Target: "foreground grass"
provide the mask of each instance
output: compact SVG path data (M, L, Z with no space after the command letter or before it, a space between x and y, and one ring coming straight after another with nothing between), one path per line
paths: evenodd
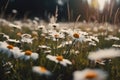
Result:
M105 29L100 29L96 32L91 28L90 32L86 30L90 27L83 28L81 25L79 28L80 29L87 32L90 35L98 34L98 36L99 42L96 42L96 46L88 45L88 43L86 42L78 42L74 44L67 45L59 48L58 47L62 42L71 40L71 38L66 35L67 36L63 39L60 39L55 41L50 38L46 38L50 34L45 34L45 36L42 36L42 32L39 30L35 30L38 34L34 40L33 40L32 44L28 43L20 43L20 44L12 42L12 43L8 41L8 43L18 47L22 50L24 51L26 50L30 50L39 54L39 58L36 60L28 59L30 60L22 60L18 58L16 60L13 56L9 57L1 52L0 55L0 80L41 80L72 80L73 76L72 76L74 71L78 70L82 70L86 68L99 68L104 70L108 72L109 75L108 80L119 80L120 76L120 61L119 63L120 58L115 58L110 61L112 62L109 62L104 65L103 65L92 63L87 59L89 52L94 51L101 49L107 48L111 48L113 44L120 44L120 40L112 40L106 41L105 38L109 35L111 35L116 36L120 38L119 28L117 28L117 31L114 31L114 28L112 32L104 30ZM28 29L30 28L24 27L21 30L8 27L9 26L2 26L1 24L0 28L0 32L2 33L6 33L4 34L9 35L10 38L19 40L22 38L17 35L18 31L19 32L23 34L27 33L28 34L32 35L32 37L34 37L32 33L33 30ZM66 59L70 60L72 63L72 65L69 65L65 67L63 65L59 64L58 64L47 59L46 57L48 54L53 55L61 55ZM50 76L40 75L33 72L32 69L33 66L43 66L49 70L53 74ZM49 53L45 53L43 52L50 50L48 49L38 47L41 45L45 45L50 47L51 52ZM2 41L6 41L7 40L2 37L4 36L1 36L0 40ZM9 62L12 64L7 64L7 62ZM105 35L101 35L105 33L107 34ZM75 52L78 51L78 53Z

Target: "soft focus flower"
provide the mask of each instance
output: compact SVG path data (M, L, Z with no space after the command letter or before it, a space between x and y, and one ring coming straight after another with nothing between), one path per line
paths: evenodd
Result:
M64 39L65 38L63 33L58 32L54 31L53 31L49 34L55 42L56 39Z
M42 49L50 49L50 47L45 45L39 45L38 47Z
M10 38L9 37L9 36L4 33L0 33L0 40L4 41Z
M14 9L13 8L12 13L16 14L18 12L16 11L18 10Z
M32 28L31 26L32 30L37 30L38 28L37 29L38 25L38 21L34 20L32 22Z
M22 52L22 56L19 58L26 60L31 59L35 60L38 59L39 56L38 53L33 53L32 51L28 50L24 51L26 52Z
M46 54L52 53L51 52L51 50L48 50L43 52Z
M32 31L32 37L37 37L38 35L38 33L36 31Z
M105 71L98 69L85 69L81 71L75 71L73 74L73 80L105 80L107 77L107 73Z
M20 43L20 41L15 39L8 39L7 42L18 43Z
M119 48L120 48L120 45L114 44L113 43L112 47Z
M96 63L94 64L97 64L105 65L106 60L103 59L103 60L98 59L98 60L93 61Z
M33 37L32 39L30 34L22 34L21 37L21 39L22 37L21 42L31 43L32 45Z
M71 65L72 63L72 62L68 60L63 58L63 56L57 56L47 55L46 57L50 60L55 62L58 63L62 64L63 66L67 66L67 64Z
M46 27L43 25L39 25L38 27L38 31L39 30L43 33L47 33Z
M9 27L12 27L17 29L21 29L21 26L20 25L16 25L12 23L9 23Z
M119 37L115 37L111 35L109 35L109 36L104 39L107 40L120 40Z
M15 35L20 36L23 34L20 32L19 32Z
M93 36L89 36L91 40L92 39L94 41L99 42L99 39L97 37Z
M86 39L85 38L84 34L81 34L84 32L78 31L70 31L69 34L72 38L72 39L76 41L82 42Z
M90 44L88 45L95 46L96 46L96 43L93 41L88 43Z
M111 48L109 49L102 49L94 52L90 52L88 56L88 59L92 60L96 60L107 59L118 57L120 57L120 50L116 49L112 48L114 49Z
M41 75L47 75L47 76L51 75L51 72L46 69L45 67L39 66L33 66L33 69L32 67L33 72L37 73Z
M45 28L45 26L44 25L40 25L39 24L38 29L42 29L41 30Z
M13 56L15 58L19 58L21 55L21 50L17 47L12 46L14 45L10 45L5 42L0 42L0 52L8 55L8 57Z
M10 22L4 19L0 18L0 24L3 26L8 26Z
M49 23L48 25L48 29L55 30L59 30L59 24L54 22L53 23Z
M95 43L99 43L99 39L97 37L93 36L86 36L85 40L83 41L88 42L88 44L92 46L96 46L97 44Z
M8 74L13 73L11 71L13 68L13 64L10 62L2 61L2 68L4 71L3 70L4 74Z
M29 34L22 34L21 37L24 38L24 37L26 38L30 38L33 37Z
M40 20L39 17L34 17L34 20L39 21Z
M59 46L56 47L59 48L64 47L72 44L72 41L66 41L62 42Z
M49 20L51 24L52 23L56 23L57 19L57 16L52 15Z

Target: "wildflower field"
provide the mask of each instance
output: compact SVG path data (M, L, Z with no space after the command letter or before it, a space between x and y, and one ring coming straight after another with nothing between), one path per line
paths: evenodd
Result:
M10 21L0 18L0 80L119 80L120 78L120 45L120 30L119 26L115 25L112 25L108 23L96 23L92 22L86 23L88 22L66 23L56 23L51 21L50 23L46 23L37 19L38 18L31 20L32 19L22 20L14 20Z

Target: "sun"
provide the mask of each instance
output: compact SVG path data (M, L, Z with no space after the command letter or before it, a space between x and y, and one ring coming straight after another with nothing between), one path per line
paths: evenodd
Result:
M110 4L110 0L98 0L99 8L100 12L101 11L105 8L105 4Z
M104 10L102 9L104 9L106 4L110 4L111 0L87 0L87 2L89 6L99 10L102 11Z

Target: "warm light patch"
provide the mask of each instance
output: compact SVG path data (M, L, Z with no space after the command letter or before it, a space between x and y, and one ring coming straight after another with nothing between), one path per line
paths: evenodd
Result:
M40 71L43 72L43 73L47 71L45 67L40 67Z
M54 37L57 38L60 36L57 34L55 34Z
M63 56L58 56L55 58L59 61L63 61Z
M32 33L32 37L37 37L38 35L38 33L34 31Z
M23 34L19 32L18 31L17 36L21 36Z
M13 49L15 47L12 45L8 45L7 48L9 49Z
M88 71L88 72L85 77L85 78L90 79L96 78L97 76L97 74L93 71Z
M98 0L92 0L91 5L93 7L97 9L99 5L98 2Z
M26 52L25 50L25 55L31 55L32 53L32 51L27 50Z
M79 38L81 36L77 33L74 33L73 36L75 38Z
M97 59L96 62L102 62L104 60Z
M106 3L108 5L109 4L110 5L111 0L87 0L87 2L89 5L90 6L101 11L103 11L103 8L104 10Z

